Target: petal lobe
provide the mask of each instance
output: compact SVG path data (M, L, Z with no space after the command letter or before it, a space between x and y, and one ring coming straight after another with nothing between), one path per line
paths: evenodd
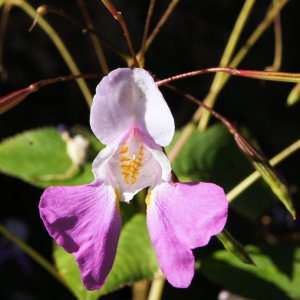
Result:
M182 288L187 287L190 283L194 274L194 258L191 249L203 246L207 244L212 236L217 234L224 229L227 218L228 202L222 188L212 183L162 183L154 188L147 197L147 224L150 236L159 261L160 266L167 279L173 286Z
M90 184L91 185L51 187L46 189L41 198L39 207L41 217L48 232L56 241L61 246L68 252L74 255L79 266L83 282L86 288L90 290L99 289L104 285L107 276L112 267L115 256L121 228L121 219L116 200L116 194L112 188L96 183Z

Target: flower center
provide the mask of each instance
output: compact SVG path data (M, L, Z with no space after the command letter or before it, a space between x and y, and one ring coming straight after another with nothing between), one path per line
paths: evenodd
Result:
M131 185L135 184L137 180L140 173L140 169L143 165L142 161L145 154L144 149L144 145L140 143L133 145L128 145L127 141L125 141L122 145L119 151L120 157L120 163L121 173L123 177L125 183ZM135 147L130 147L130 146L134 146ZM129 144L131 144L130 141Z

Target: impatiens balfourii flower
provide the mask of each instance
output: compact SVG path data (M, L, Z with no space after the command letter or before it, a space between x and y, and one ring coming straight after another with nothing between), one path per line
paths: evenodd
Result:
M107 147L98 154L93 163L94 183L78 186L60 186L47 188L41 198L39 207L41 217L50 235L67 251L74 255L78 264L85 287L90 290L99 289L103 286L114 261L121 228L121 218L119 208L119 201L129 202L137 192L149 186L146 199L147 209L147 227L162 271L173 286L182 288L189 286L194 274L194 257L191 249L206 245L212 236L218 234L224 227L227 217L228 202L222 188L212 183L172 183L171 179L172 169L162 148L171 142L174 134L174 120L164 99L151 76L143 69L134 69L122 68L113 71L103 78L97 87L91 108L90 123L94 134Z

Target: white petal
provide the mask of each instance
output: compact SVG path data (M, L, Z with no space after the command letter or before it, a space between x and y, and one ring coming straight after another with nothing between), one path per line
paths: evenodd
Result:
M142 69L135 69L132 71L127 68L121 68L113 71L103 78L97 87L92 106L90 119L91 127L94 133L102 143L112 145L117 143L133 128L138 128L143 134L147 135L157 143L162 146L168 145L172 139L174 132L174 121L171 113L161 93L158 89L153 79L148 72Z
M144 120L147 133L153 138L156 143L162 146L167 146L171 141L173 137L175 128L174 121L173 117L168 106L165 101L163 96L156 85L152 77L148 72L143 69L138 68L133 70L136 84L141 90L144 94L145 108Z
M137 192L150 186L154 186L163 181L170 181L171 177L171 166L161 147L156 144L151 140L139 133L137 129L135 129L118 145L112 147L108 146L99 153L93 164L93 171L96 178L115 188L120 194L121 201L130 201Z

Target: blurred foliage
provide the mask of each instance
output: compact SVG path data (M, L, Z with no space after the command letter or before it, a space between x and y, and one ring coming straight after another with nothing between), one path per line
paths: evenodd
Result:
M248 298L257 299L272 299L276 300L293 299L298 299L300 296L299 283L300 285L300 265L299 261L300 249L297 247L295 248L288 245L268 245L263 247L249 246L246 248L255 262L256 266L250 266L241 263L230 255L227 251L221 250L214 253L211 257L206 259L201 262L200 271L213 281L220 284L225 288L237 294L243 295Z

